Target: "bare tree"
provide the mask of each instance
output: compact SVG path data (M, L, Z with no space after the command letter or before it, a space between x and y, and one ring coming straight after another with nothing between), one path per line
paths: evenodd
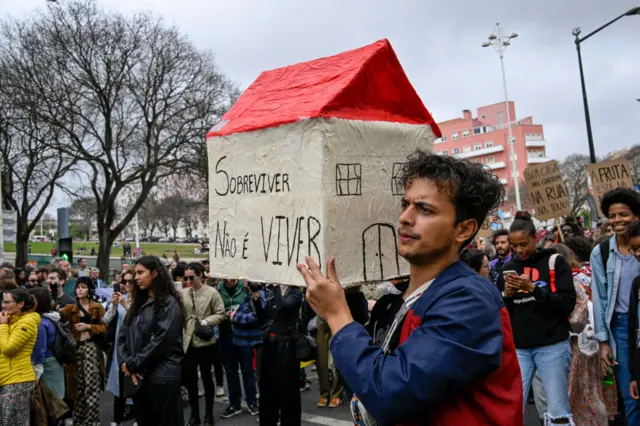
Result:
M568 193L572 208L571 212L571 216L575 216L582 208L586 202L589 194L588 183L588 168L590 161L588 156L580 154L571 154L561 163L561 169L565 183L567 187Z
M76 222L76 229L85 236L85 240L89 241L96 216L96 203L94 197L83 197L74 200L70 206L69 211L70 219L75 220Z
M533 212L534 207L528 188L523 179L519 183L519 190L521 202L521 208L526 211ZM512 183L506 190L506 202L515 203L516 198L515 195L515 188Z
M7 86L0 84L0 152L3 168L3 180L2 195L4 207L16 211L17 221L16 248L16 265L23 266L28 262L28 246L29 236L44 215L56 188L60 186L62 177L75 166L76 160L72 157L61 153L55 147L63 137L58 129L40 121L32 108L34 99L25 99L17 100Z
M139 225L143 232L143 236L152 236L155 230L158 226L158 210L159 204L157 199L153 193L145 200L138 212L138 221Z
M187 144L195 140L203 140L207 130L228 106L235 87L214 65L212 55L198 51L186 37L149 14L125 16L100 10L94 0L71 0L49 5L45 11L36 13L32 19L4 23L0 54L5 65L2 74L3 83L8 76L12 91L40 96L35 108L40 119L63 133L67 143L61 147L63 153L80 161L96 204L96 212L99 247L98 267L107 275L112 244L131 221L159 179L180 171L192 152ZM118 201L127 191L135 194L120 218L116 217Z
M629 162L632 170L632 175L634 187L640 185L640 143L631 147L625 156Z

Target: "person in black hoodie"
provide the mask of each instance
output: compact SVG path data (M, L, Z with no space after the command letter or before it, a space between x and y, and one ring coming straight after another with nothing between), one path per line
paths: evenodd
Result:
M260 391L259 404L260 408L259 421L262 426L275 426L279 424L283 426L299 426L301 422L301 399L299 385L299 376L300 364L296 357L296 337L298 333L300 309L303 301L303 294L300 289L292 286L277 285L272 287L267 294L265 307L260 303L255 303L255 309L258 319L267 335L264 343L260 367L261 375L259 385ZM257 301L260 296L260 291L252 291L252 297Z
M156 256L143 256L137 260L135 267L135 281L131 289L131 302L117 340L118 361L122 371L126 377L123 387L123 397L133 397L138 426L184 426L184 419L180 385L181 381L181 363L184 356L183 343L183 326L185 315L181 298L167 270Z
M569 338L569 318L575 306L576 296L571 270L566 261L552 249L536 251L536 230L530 214L526 212L518 212L510 229L510 241L515 254L514 258L504 266L502 274L498 279L498 288L502 291L511 320L519 364L522 374L524 398L526 402L534 374L538 370L541 376L548 404L546 416L550 424L573 424L568 394L568 378L571 359L571 350ZM553 272L551 267L553 261Z

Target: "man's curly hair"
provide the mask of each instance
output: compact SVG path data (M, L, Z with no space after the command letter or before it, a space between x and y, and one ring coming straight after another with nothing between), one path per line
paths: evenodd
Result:
M439 191L445 191L449 196L456 212L456 224L473 218L478 224L478 230L488 214L502 204L505 193L503 185L499 182L498 178L480 164L461 159L429 153L422 150L418 150L409 156L403 171L403 182L406 189L413 179L425 179L433 181L436 185Z

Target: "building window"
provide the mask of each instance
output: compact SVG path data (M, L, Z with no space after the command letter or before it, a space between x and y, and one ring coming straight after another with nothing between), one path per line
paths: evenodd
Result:
M404 177L405 173L406 163L393 163L392 175L391 188L393 195L404 195Z
M448 151L446 150L444 150L440 152L440 155L446 155L444 156L448 155Z
M357 163L342 163L336 165L336 192L338 196L362 195L361 190L361 164Z
M490 156L488 157L487 158L486 163L489 164L495 163L495 158L494 156Z
M476 143L474 146L474 150L477 151L482 149L482 144L480 143Z
M528 158L540 158L544 157L544 152L542 151L527 151Z
M471 147L467 145L463 147L463 152L465 152L466 153L471 151Z
M441 138L442 142L446 142L447 140L447 138L444 134Z
M473 129L473 135L482 133L482 128L480 127L478 127Z
M485 146L486 148L490 148L493 147L493 143L490 139L489 141L486 141Z
M464 138L469 137L469 132L470 131L466 130L462 132L462 137Z
M458 138L458 133L456 132L452 134L452 138L453 140L457 140Z
M498 125L501 126L504 124L503 112L498 112Z
M454 154L458 154L460 153L460 149L458 148L453 148L453 154L456 155Z

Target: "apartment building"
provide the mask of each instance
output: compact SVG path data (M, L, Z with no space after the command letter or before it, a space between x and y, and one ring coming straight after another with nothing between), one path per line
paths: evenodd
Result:
M509 155L507 117L506 106L504 102L477 108L475 118L470 110L463 110L462 117L452 119L438 124L443 136L435 141L434 152L443 155L450 155L482 164L491 169L505 186L508 193L513 184L512 167ZM533 123L533 117L517 118L514 102L509 102L508 106L512 123L512 132L519 179L523 181L523 171L527 166L545 162L550 160L546 154L546 142L542 125ZM508 199L504 206L509 210L513 210L513 199Z

